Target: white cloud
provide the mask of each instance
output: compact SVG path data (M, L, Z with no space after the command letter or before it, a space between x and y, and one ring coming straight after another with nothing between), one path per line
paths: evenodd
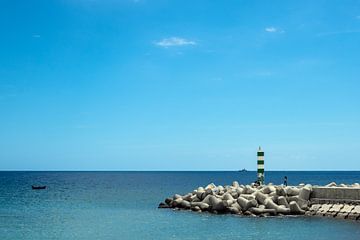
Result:
M176 37L171 37L169 38L165 38L159 41L155 42L156 45L162 47L166 48L168 47L179 46L194 45L198 44L194 41L182 38Z
M270 27L266 27L265 30L266 32L273 33L284 33L285 31L281 29L271 26Z
M271 32L277 32L277 28L273 27L268 27L264 29L266 30L264 31Z

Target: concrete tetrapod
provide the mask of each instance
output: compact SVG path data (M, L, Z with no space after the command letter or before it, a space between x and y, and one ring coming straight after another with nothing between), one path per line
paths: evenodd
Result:
M236 188L240 187L239 183L237 181L233 181L232 186Z
M294 201L293 201L289 203L290 211L291 214L305 214L305 211L300 208L298 204Z
M279 205L283 205L288 208L289 207L289 203L288 202L284 196L279 196L278 199L278 203Z
M268 196L263 193L259 191L255 193L256 200L261 204L265 205L265 201L268 199L270 199Z
M272 215L276 215L277 211L274 209L270 209L260 208L252 207L247 210L256 215L264 214L267 213Z
M298 188L294 187L287 187L286 186L285 191L288 196L294 196L299 195L300 190Z
M360 220L360 207L358 199L360 200L359 184L343 185L336 187L336 183L331 183L325 191L337 193L340 197L335 199L323 197L319 194L319 190L325 187L314 186L302 184L296 187L290 186L286 187L282 186L275 186L271 184L259 186L252 184L244 186L235 181L231 185L217 186L212 183L205 187L200 187L184 195L176 194L169 198L159 204L159 208L190 209L197 212L207 211L213 213L223 213L242 214L252 216L284 215L291 214L299 214L327 216L335 216L336 218ZM350 191L352 195L346 194ZM342 202L341 195L345 201Z
M181 197L179 198L177 198L172 201L172 207L180 207L180 205L183 200Z
M261 191L265 194L269 194L269 193L277 191L276 190L276 188L275 187L270 185L271 186L268 186L264 187Z
M228 210L233 214L241 214L241 210L240 210L237 208L233 206L229 206L231 207L228 207Z
M311 192L311 191L310 187L306 186L304 186L304 187L300 189L299 194L299 198L303 199L304 200L309 200Z
M284 188L285 187L279 186L274 187L276 188L276 195L281 196L286 196L286 192Z
M233 196L229 193L225 193L222 197L223 200L234 200Z
M209 209L209 204L202 202L191 202L191 207L198 207L203 211L205 211Z
M185 200L182 200L180 203L180 207L186 209L190 209L191 205L189 201Z
M220 212L224 211L226 208L226 207L223 201L219 199L214 196L210 195L209 199L210 205L212 210Z
M310 203L306 200L299 198L299 196L290 196L292 197L288 197L287 200L289 202L294 201L299 205L301 209L306 210L308 209L308 204Z
M254 199L250 201L240 196L237 200L238 203L243 211L245 211L247 210L251 207L256 207L257 203L255 199Z
M290 213L290 209L288 208L282 207L273 202L271 199L266 199L265 203L265 207L268 209L274 209L277 213L288 214Z

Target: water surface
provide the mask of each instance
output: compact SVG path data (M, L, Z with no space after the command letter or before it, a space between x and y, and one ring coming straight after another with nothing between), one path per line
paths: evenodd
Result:
M205 186L211 182L218 184L230 184L234 180L244 183L249 183L254 180L255 172L0 172L0 239L156 239L280 239L360 239L360 223L356 222L325 218L291 217L252 218L230 215L215 215L204 213L200 214L188 211L175 211L168 209L157 209L157 204L175 193L186 193L201 185ZM360 172L266 172L266 181L278 184L282 182L283 176L288 176L289 184L309 183L314 184L324 184L334 181L341 183L349 183L360 182ZM31 189L31 184L42 184L47 185L48 189L35 191Z

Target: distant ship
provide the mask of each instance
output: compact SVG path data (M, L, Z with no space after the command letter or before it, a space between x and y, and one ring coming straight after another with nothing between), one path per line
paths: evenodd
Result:
M241 171L240 169L239 172L247 172L247 171L244 167Z

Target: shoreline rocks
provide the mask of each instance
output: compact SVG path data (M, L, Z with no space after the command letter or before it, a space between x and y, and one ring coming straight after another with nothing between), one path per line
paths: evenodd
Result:
M176 194L173 197L167 198L159 204L158 208L168 208L190 210L197 212L207 212L221 214L233 214L251 216L272 216L295 215L320 216L325 216L346 219L360 220L360 205L342 204L320 204L311 202L311 194L313 190L313 186L309 184L301 184L298 186L288 186L268 184L259 186L254 184L248 185L239 184L236 180L230 185L222 186L211 183L204 187L200 187L184 195ZM359 184L346 185L344 184L336 185L336 183L331 183L325 186L331 188L341 185L342 188L351 187L356 188L360 186Z

